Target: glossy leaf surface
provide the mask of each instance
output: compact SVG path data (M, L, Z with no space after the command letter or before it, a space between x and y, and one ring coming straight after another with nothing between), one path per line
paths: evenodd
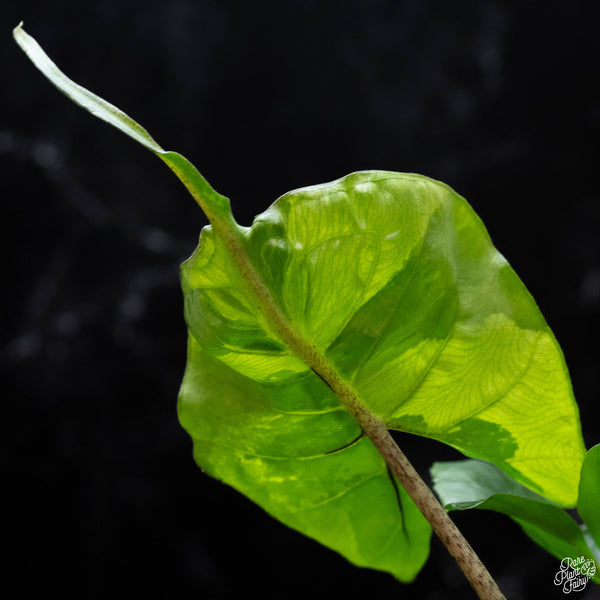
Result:
M509 516L520 525L526 534L538 544L560 560L566 557L575 557L584 556L588 559L594 559L594 554L586 542L586 536L578 524L562 507L531 491L520 484L492 464L477 460L463 460L433 464L431 471L434 488L445 508L449 510L463 510L475 508L497 511ZM600 582L600 572L593 579Z
M38 68L66 95L159 155L180 178L213 223L203 230L198 248L181 269L189 338L189 359L179 399L180 420L193 438L195 459L203 469L249 496L277 518L339 551L356 564L388 571L404 582L414 578L427 556L430 531L425 521L332 389L288 340L319 357L370 414L391 428L439 439L470 455L490 460L542 494L568 505L575 503L583 451L577 410L560 349L531 297L503 257L494 249L483 225L466 202L445 185L422 176L376 171L355 173L337 181L287 193L245 229L234 223L227 199L215 192L185 157L162 149L133 119L65 77L20 27L14 36ZM282 331L292 332L285 342Z

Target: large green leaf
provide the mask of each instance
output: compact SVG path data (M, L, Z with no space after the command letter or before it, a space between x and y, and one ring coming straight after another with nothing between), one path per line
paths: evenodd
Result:
M20 27L14 36L32 60L58 88L89 111L114 125L160 156L180 178L209 217L212 225L202 231L198 248L181 270L189 337L189 359L179 399L180 420L193 438L195 459L202 468L248 495L277 518L335 549L357 564L384 570L407 582L415 576L428 554L429 527L352 416L359 413L390 428L443 440L470 456L489 459L532 488L563 504L575 503L583 451L577 411L561 351L530 295L502 256L494 249L483 225L466 202L446 185L421 176L375 171L355 173L337 181L287 193L245 229L235 224L226 198L217 194L182 155L165 151L130 117L68 79Z
M538 544L560 560L566 557L577 558L584 555L587 560L594 560L594 549L590 548L583 530L567 512L557 504L527 489L492 464L477 460L462 460L448 462L434 463L431 469L434 488L445 508L449 510L463 510L475 508L497 511L509 516L520 525L526 534ZM593 580L600 583L600 572L594 575ZM595 500L597 513L599 495Z
M494 248L482 224L465 201L445 185L417 175L373 171L352 174L336 182L289 192L259 217L245 234L247 252L289 321L312 346L318 347L373 412L391 428L440 439L469 455L490 460L541 493L563 504L574 505L583 453L577 410L560 349L532 299L507 262ZM208 230L192 258L181 269L189 332L208 352L253 381L280 386L280 396L293 407L293 382L311 375L310 370L271 330L253 306L226 250Z

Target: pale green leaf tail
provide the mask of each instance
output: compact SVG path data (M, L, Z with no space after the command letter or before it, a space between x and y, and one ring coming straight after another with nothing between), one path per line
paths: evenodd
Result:
M65 75L48 56L34 38L27 34L20 23L13 31L14 39L33 63L55 87L73 101L96 117L108 123L156 154L172 169L190 192L206 214L210 221L218 226L221 221L228 224L233 221L228 200L216 192L189 161L179 154L166 151L156 142L144 128L120 109L78 84Z

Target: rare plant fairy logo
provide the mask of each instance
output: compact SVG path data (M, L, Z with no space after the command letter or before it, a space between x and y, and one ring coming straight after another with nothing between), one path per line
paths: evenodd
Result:
M584 590L588 582L596 574L596 566L593 560L581 556L574 559L570 557L566 557L561 561L559 569L554 578L554 584L562 587L563 592L567 594L574 591L580 591Z

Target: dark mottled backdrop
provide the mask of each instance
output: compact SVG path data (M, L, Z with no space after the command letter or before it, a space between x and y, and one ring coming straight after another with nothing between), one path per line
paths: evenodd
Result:
M600 349L600 194L598 183L600 116L600 49L595 1L532 1L284 0L277 2L198 0L55 0L51 2L3 2L0 11L1 108L0 119L2 450L3 497L3 588L10 590L8 576L19 582L19 598L42 592L78 599L135 598L324 598L469 598L474 596L436 539L430 561L413 586L402 586L385 574L356 569L331 552L279 524L234 491L202 474L192 462L190 441L176 420L176 398L185 363L185 336L177 266L192 252L205 217L165 166L150 153L69 103L39 75L12 41L11 30L21 20L70 76L132 113L167 148L178 150L193 160L216 189L231 197L235 214L244 225L288 189L334 179L352 171L371 168L419 172L447 182L468 199L484 219L495 242L530 288L564 348L580 407L587 447L600 441L598 417ZM511 599L563 597L551 583L558 561L536 548L507 517L474 512L454 516ZM423 474L433 460L456 456L440 444L404 437L400 441ZM579 598L599 598L590 587Z

